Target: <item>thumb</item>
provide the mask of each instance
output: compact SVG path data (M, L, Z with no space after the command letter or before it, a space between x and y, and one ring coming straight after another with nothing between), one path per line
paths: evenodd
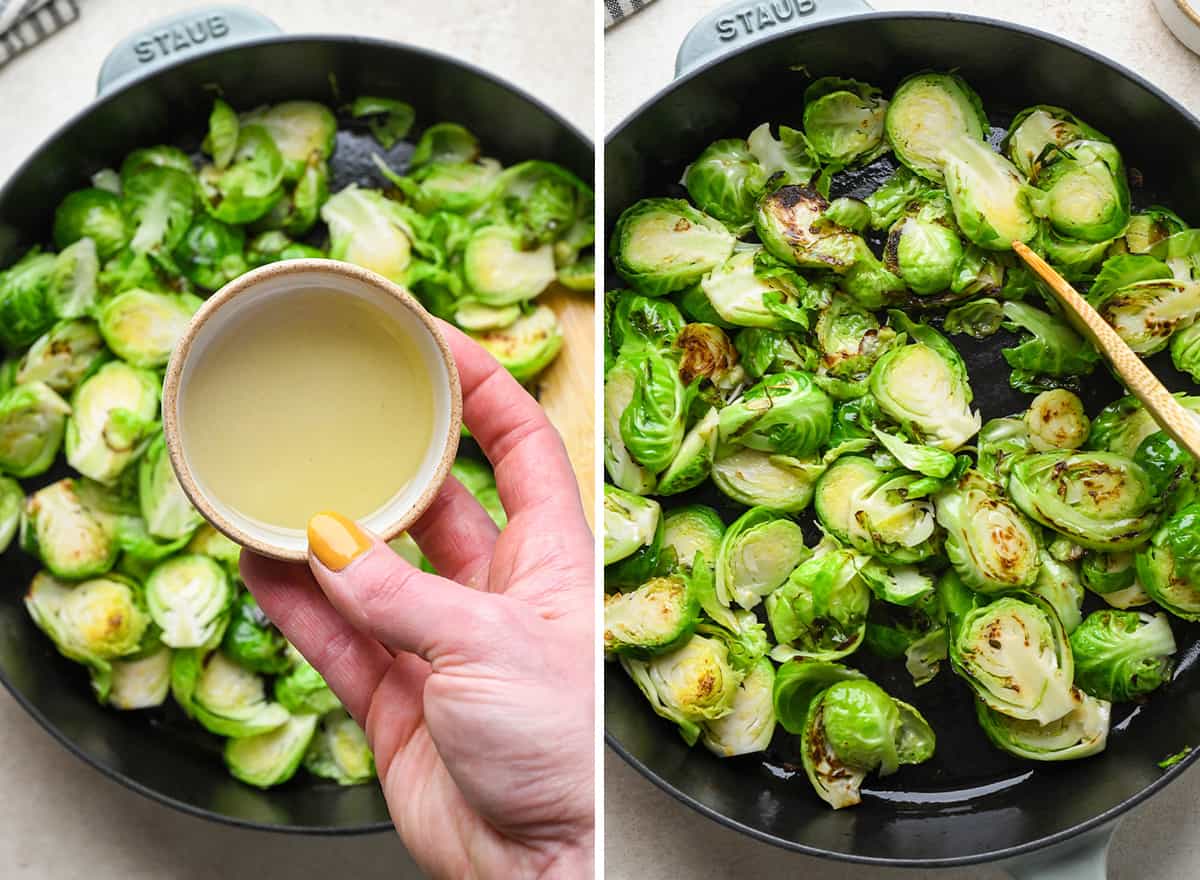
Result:
M376 639L394 653L413 652L435 665L439 658L450 654L460 658L477 656L491 640L481 636L489 632L501 632L515 609L499 595L475 590L414 567L352 520L331 511L314 515L308 524L309 564L316 581L334 608L358 630Z

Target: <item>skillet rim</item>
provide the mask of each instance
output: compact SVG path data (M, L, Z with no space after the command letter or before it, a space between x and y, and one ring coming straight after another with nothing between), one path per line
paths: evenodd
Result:
M731 818L677 788L632 754L605 725L605 743L638 773L678 801L723 826L764 843L790 851L843 862L893 868L944 868L968 866L1020 857L1082 836L1091 831L1113 822L1181 776L1200 756L1200 748L1193 748L1187 756L1136 793L1099 814L1056 833L1008 847L966 855L925 859L870 856L819 848L793 839L780 837ZM1102 64L1149 93L1190 124L1200 139L1200 119L1164 90L1126 66L1082 44L1029 26L984 16L946 12L900 10L855 13L761 39L703 63L670 82L624 117L605 137L605 160L610 155L608 149L628 128L672 92L723 63L764 46L853 21L955 21L1015 32L1029 39L1055 44ZM604 679L607 683L611 669L605 669ZM605 217L605 236L609 225Z

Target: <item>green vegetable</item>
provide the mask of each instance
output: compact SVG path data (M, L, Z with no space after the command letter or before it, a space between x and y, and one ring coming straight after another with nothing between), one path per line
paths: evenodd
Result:
M644 199L627 208L619 217L613 237L612 260L617 272L634 288L649 296L659 296L689 287L727 259L732 252L734 239L720 222L679 199Z
M335 711L322 717L303 761L305 769L317 776L332 779L342 785L355 785L371 780L375 774L374 759L364 734L356 722L344 711Z
M722 222L735 234L741 234L751 227L756 200L764 190L768 176L751 152L747 142L739 139L727 139L714 142L689 166L685 174L684 183L692 200L700 210Z
M1110 704L1072 688L1071 695L1072 709L1059 718L1044 724L1031 720L1022 720L1011 717L990 707L982 700L976 700L977 716L982 729L996 747L1019 758L1038 761L1053 761L1072 760L1098 754L1106 747L1111 708Z
M67 416L72 409L46 382L34 381L27 384L17 385L0 396L0 471L19 478L36 476L48 470L62 446Z
M803 532L799 525L785 516L766 508L752 508L728 526L723 535L715 560L716 570L715 589L719 603L728 608L733 601L746 610L754 608L762 599L784 583L796 567L812 553L805 544Z
M962 78L954 74L930 73L911 75L899 85L888 107L885 122L887 137L898 159L915 173L937 183L943 182L944 153L949 145L965 140L982 142L988 130L988 124L979 97Z
M784 583L766 597L766 607L768 619L778 647L771 653L774 659L785 660L797 657L815 660L836 660L858 649L864 636L871 593L858 574L858 559L853 551L839 549L813 556L796 567Z
M1033 527L1003 494L1000 486L992 482L977 471L968 470L956 484L935 496L938 524L946 530L945 551L951 564L967 586L984 594L1006 592L1031 586L1038 577L1039 565L1038 537Z
M633 591L607 595L604 604L604 646L606 654L627 654L638 657L647 657L672 651L682 646L692 636L701 611L695 582L689 577L674 575L669 577L652 578Z
M1071 635L1071 644L1075 665L1075 681L1079 688L1096 698L1112 702L1128 701L1150 692L1169 680L1176 644L1166 616L1107 609L1091 613Z
M805 91L804 127L807 138L822 161L842 166L869 162L887 148L884 139L884 120L888 105L877 88L861 82L833 77L823 77L813 82Z

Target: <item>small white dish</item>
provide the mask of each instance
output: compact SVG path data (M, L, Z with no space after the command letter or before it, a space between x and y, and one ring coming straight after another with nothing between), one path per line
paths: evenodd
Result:
M1154 4L1160 16L1166 25L1181 42L1195 53L1200 54L1200 0L1154 0Z

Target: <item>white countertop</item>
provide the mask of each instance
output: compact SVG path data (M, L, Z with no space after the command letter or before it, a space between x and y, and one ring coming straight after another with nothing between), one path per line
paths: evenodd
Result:
M108 780L62 749L0 688L0 876L8 880L215 880L296 880L340 878L392 880L420 876L393 834L348 838L300 838L226 828L166 809ZM586 133L594 134L593 0L555 0L537 4L523 0L444 0L399 3L380 0L252 0L243 4L260 9L290 33L363 33L436 49L481 66L517 84L563 114ZM93 98L97 71L110 46L149 20L199 6L198 0L81 0L82 19L0 70L0 182L62 122Z
M824 880L997 880L1008 875L993 867L953 871L882 870L797 856L752 841L691 811L657 789L609 751L605 771L605 852L607 876L619 880L703 880L734 877L817 878ZM1200 60L1175 40L1156 15L1149 0L929 0L869 0L878 10L911 9L956 11L1021 22L1089 46L1134 69L1190 108L1200 108ZM642 12L609 30L605 39L605 129L610 129L670 81L673 73L675 51L692 24L706 12L723 4L720 0L656 0ZM1200 771L1194 771L1127 816L1114 837L1108 875L1115 880L1196 880L1200 867Z

